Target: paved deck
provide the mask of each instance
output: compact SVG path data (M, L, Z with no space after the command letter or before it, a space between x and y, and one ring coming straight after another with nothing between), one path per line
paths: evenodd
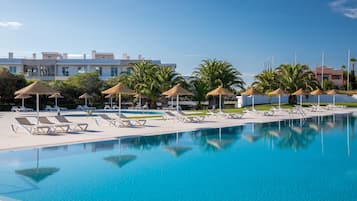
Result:
M187 131L205 128L212 128L236 126L248 123L260 123L295 118L301 118L301 115L290 115L286 112L280 112L273 116L263 116L263 114L259 114L249 113L244 115L242 119L228 119L212 117L207 117L203 123L182 123L174 120L152 119L147 120L146 126L133 128L120 128L109 126L103 121L101 121L97 124L94 117L83 116L79 117L68 117L68 119L74 122L85 122L89 124L88 130L89 131L71 134L51 135L29 135L24 130L20 130L16 133L13 132L10 125L15 122L14 117L25 116L31 118L29 119L35 120L35 113L4 112L0 112L0 150L9 150L34 147L38 147L76 143L85 142L105 140L126 136L144 136L170 133L180 131ZM339 114L353 112L357 114L357 108L346 108L344 109L339 109L316 112L307 112L307 117L310 117L322 115L331 115L334 113ZM41 112L40 116L53 116L57 113ZM84 114L84 112L64 112L63 115L74 114Z

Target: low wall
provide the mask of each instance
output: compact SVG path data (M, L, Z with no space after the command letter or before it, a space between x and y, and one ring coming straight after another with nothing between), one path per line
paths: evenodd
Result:
M254 96L254 104L278 104L278 96L272 96L274 97L266 96ZM250 96L237 96L237 105L238 107L242 107L252 105L252 97ZM336 103L339 102L357 102L357 95L350 96L338 94L334 96L336 97ZM333 95L320 95L320 102L331 102L332 104L333 99ZM308 97L304 96L303 97L303 102L317 102L318 97L316 96L309 95ZM281 103L288 103L288 96L281 96ZM299 103L300 98L299 95L297 99Z

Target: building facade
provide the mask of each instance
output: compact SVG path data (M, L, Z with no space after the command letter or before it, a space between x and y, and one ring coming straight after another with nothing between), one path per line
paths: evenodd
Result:
M8 69L12 73L23 73L26 79L49 80L65 80L69 77L78 73L94 72L98 72L102 80L117 76L122 73L130 71L129 64L144 60L141 55L139 55L137 59L131 59L127 54L123 54L122 59L115 59L114 54L112 53L100 53L93 50L90 59L87 59L87 55L85 54L80 58L68 58L68 54L66 53L61 54L57 52L42 52L42 59L37 59L35 52L30 59L22 58L15 58L13 53L9 52L7 58L0 58L0 66ZM150 60L144 59L160 66L170 66L175 69L177 64L165 64L161 63L161 60Z
M321 80L327 80L332 81L335 86L338 87L344 86L343 85L344 82L343 77L343 70L341 69L337 70L329 67L323 66L324 67L318 66L315 67L314 73L317 80L321 83ZM323 78L322 76L323 74Z

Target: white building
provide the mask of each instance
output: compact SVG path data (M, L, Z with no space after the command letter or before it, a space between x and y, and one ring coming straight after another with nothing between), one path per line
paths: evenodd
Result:
M129 64L144 60L140 54L137 59L131 59L127 54L123 54L122 59L115 59L114 54L112 53L99 53L94 50L93 51L90 59L84 54L82 58L77 59L72 59L68 58L68 54L66 53L61 54L57 52L42 52L42 58L37 60L35 52L31 59L23 58L14 58L14 53L9 52L7 58L0 58L0 66L7 68L12 73L23 73L27 79L50 80L65 80L70 76L78 73L93 72L98 72L102 81L118 75L121 73L130 71L128 70ZM177 64L162 64L160 60L149 60L145 59L145 61L150 61L155 64L162 66L170 66L175 69Z

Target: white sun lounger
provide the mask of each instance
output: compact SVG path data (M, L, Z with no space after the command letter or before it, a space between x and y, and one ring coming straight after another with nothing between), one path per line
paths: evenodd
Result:
M14 132L17 133L18 129L21 127L25 129L29 134L49 134L51 130L52 129L48 126L41 125L37 125L32 123L25 117L17 117L14 119L18 122L13 124L12 123L11 127Z
M51 122L47 117L41 116L43 117L39 117L39 119L38 119L40 123L44 125L48 125L51 128L52 132L57 133L65 133L69 132L70 126L69 124L55 124L57 123Z
M117 113L116 115L121 119L125 120L130 121L131 124L139 126L144 126L146 124L147 120L145 119L130 119L125 115L121 113Z
M128 120L121 119L117 118L112 118L107 115L108 114L99 114L98 116L103 120L107 122L108 122L108 124L113 126L116 127L133 127L134 125ZM96 121L98 125L98 121Z
M58 122L68 124L72 126L73 127L69 129L74 131L76 130L85 131L86 131L88 127L88 123L78 123L69 121L65 116L55 116L55 117Z

